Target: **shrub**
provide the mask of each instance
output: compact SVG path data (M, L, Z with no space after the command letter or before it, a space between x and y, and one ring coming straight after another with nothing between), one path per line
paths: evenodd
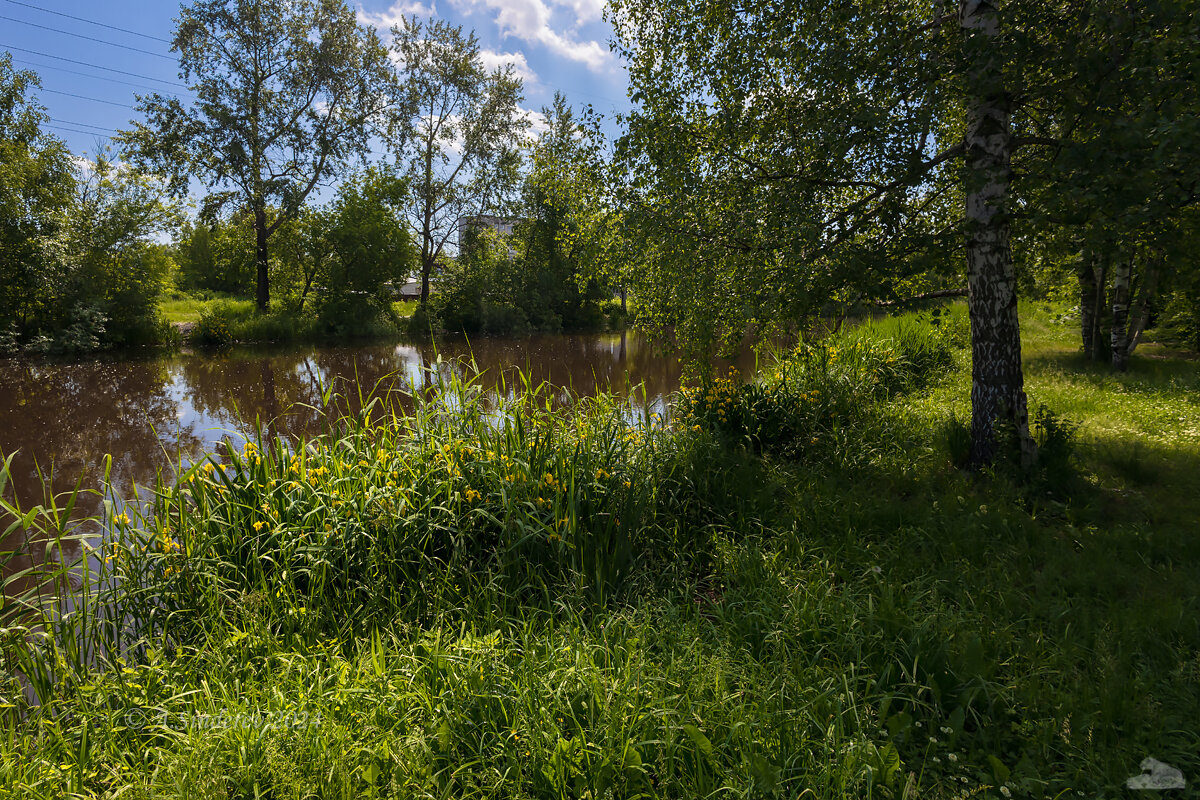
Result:
M793 458L823 453L840 457L850 454L836 452L853 439L852 430L868 414L872 405L896 394L921 387L953 365L951 336L946 329L927 321L898 323L891 331L870 325L816 342L803 341L792 351L778 356L775 368L767 370L764 379L742 384L733 368L727 377L705 378L697 389L682 392L678 412L683 424L710 431L755 450Z
M191 333L190 342L198 346L219 349L226 349L232 346L236 340L230 324L231 310L224 304L217 304L205 310Z

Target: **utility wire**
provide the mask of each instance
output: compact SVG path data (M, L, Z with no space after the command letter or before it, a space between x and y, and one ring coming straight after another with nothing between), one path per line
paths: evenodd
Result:
M107 81L123 85L155 92L162 91L160 87L155 87L100 75L92 74L81 71L73 70L61 67L39 64L23 57L20 57L13 60L19 63L27 64L42 70L53 70L79 76L86 77L93 79Z
M134 109L134 106L122 103L106 100L55 90L42 88L40 91L71 97L84 100L116 106L129 109Z
M111 132L115 132L115 129L94 125L90 123L85 123L61 119L51 118L51 121L62 125L66 125L89 128L95 128L102 131Z
M62 61L83 66L99 69L119 74L163 83L181 88L187 88L185 84L126 71L91 63L15 46L0 44L0 48L21 52Z
M46 124L44 127L63 131L80 135L88 135L97 137L103 139L112 139L108 135L93 131L79 130L63 126L52 124Z
M90 24L156 41L172 44L171 40L135 31L53 10L18 0L3 0L6 2L54 15Z
M0 14L0 20L5 20L61 34L116 47L168 60L175 61L175 57L101 39L60 29L10 17Z

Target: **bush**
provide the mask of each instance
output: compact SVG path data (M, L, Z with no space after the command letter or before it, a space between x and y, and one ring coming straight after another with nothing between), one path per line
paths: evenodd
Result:
M232 346L236 341L230 321L231 313L230 307L222 303L205 309L190 336L190 342L198 346L216 349L226 349Z
M697 389L684 391L677 411L684 424L713 432L726 439L742 443L755 451L771 453L794 459L819 453L841 457L850 455L840 451L848 441L858 438L851 433L878 401L921 387L953 366L952 332L928 319L881 327L869 324L815 343L803 341L792 351L778 357L776 365L759 381L742 384L732 367L728 376L705 379Z

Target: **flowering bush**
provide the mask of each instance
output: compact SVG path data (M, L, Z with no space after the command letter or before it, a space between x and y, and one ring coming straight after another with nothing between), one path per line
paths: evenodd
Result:
M225 349L230 347L236 342L230 326L227 311L220 304L204 311L191 334L190 340L194 345L219 349Z

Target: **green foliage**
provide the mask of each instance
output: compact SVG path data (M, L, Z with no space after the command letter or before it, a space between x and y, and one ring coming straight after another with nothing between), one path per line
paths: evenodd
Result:
M431 299L431 310L441 326L450 331L507 335L528 333L532 327L524 306L535 305L544 308L540 298L528 296L522 259L512 248L512 237L500 234L489 228L464 231L464 245L457 259L442 265L437 274L438 294Z
M233 345L236 341L235 335L231 326L232 308L224 304L218 304L205 309L201 315L190 335L189 341L194 344L219 350L227 349Z
M321 232L328 255L322 268L318 270L316 280L321 288L324 303L347 303L358 297L358 303L369 302L381 309L389 305L391 285L403 283L417 265L417 254L402 217L408 184L384 170L372 168L342 184L332 206L309 224L324 226Z
M76 181L70 154L64 143L41 130L49 118L42 107L26 95L39 85L36 74L13 69L9 53L0 54L0 326L9 332L9 352L18 350L41 329L55 328L54 314L62 314L55 297L62 292L63 280L52 242L59 236L71 208Z
M742 384L733 368L727 377L705 377L698 389L682 391L678 419L697 430L710 431L730 442L745 444L754 450L794 458L851 458L859 436L852 431L872 414L874 405L899 393L919 389L947 372L953 365L954 336L949 325L937 326L923 320L878 328L871 323L817 342L804 341L792 351L780 355L765 377ZM951 313L951 319L963 319L961 313Z
M439 18L422 23L415 15L403 17L392 29L397 68L398 96L389 111L390 143L412 193L408 219L420 252L420 278L426 282L446 255L446 246L458 233L460 224L468 213L504 213L518 182L520 136L530 123L520 109L522 82L511 64L487 71L476 35Z
M4 581L5 609L24 613L0 619L0 790L15 796L582 797L598 790L625 797L1007 797L1106 796L1122 786L1148 752L1191 775L1200 767L1189 726L1200 711L1196 517L1200 512L1200 431L1195 428L1196 364L1144 360L1116 377L1074 357L1069 335L1037 313L1026 327L1031 389L1079 420L1075 467L1089 479L1050 499L998 477L949 469L936 437L948 408L960 409L969 371L954 345L955 370L921 354L959 340L955 312L938 326L910 318L844 334L796 362L797 377L850 391L846 376L880 376L844 429L843 457L783 461L674 420L646 420L612 399L582 400L557 413L544 411L548 388L519 384L495 402L447 363L434 369L445 379L395 405L349 410L327 393L328 433L286 447L262 434L177 471L136 504L112 504L101 521L71 519L74 494L23 507L0 491L0 512L58 553L83 552L76 564L47 563ZM19 584L22 580L63 581L73 568L88 587L69 608ZM18 670L42 705L24 701ZM96 521L109 532L97 547Z
M21 193L24 180L67 179L69 184L44 185L23 200L32 211L20 210L22 220L4 224L6 240L3 269L10 271L0 298L0 324L16 333L12 349L77 353L88 352L114 345L140 344L157 341L161 329L156 303L175 264L166 248L150 240L173 227L177 209L164 199L164 191L158 182L113 161L110 152L102 151L84 165L55 177L49 173L14 175L11 190ZM29 170L34 162L21 162L14 150L11 166ZM66 159L66 151L51 147L42 156ZM54 199L50 192L72 188L65 198Z
M264 312L270 302L268 241L283 223L294 218L314 187L339 175L352 159L367 151L373 123L387 102L389 82L386 51L373 32L360 26L352 9L342 0L286 0L231 4L221 0L197 0L181 9L173 49L180 54L180 74L201 101L187 108L178 98L155 94L140 98L138 110L147 117L119 136L128 158L153 173L170 176L172 189L183 194L193 176L210 188L226 189L219 199L237 198L249 212L254 235L256 302Z
M179 282L181 288L193 291L220 293L241 296L253 295L255 270L254 257L255 242L252 215L244 210L237 210L226 216L214 216L207 220L202 217L196 226L190 230L185 229L177 249L181 263Z

